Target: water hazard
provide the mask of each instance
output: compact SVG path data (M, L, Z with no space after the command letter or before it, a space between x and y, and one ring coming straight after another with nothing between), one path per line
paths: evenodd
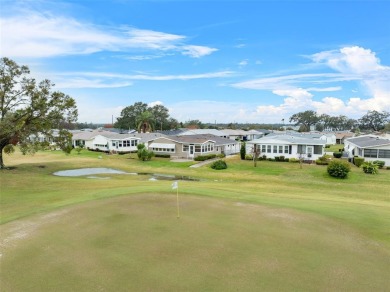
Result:
M102 174L114 174L137 175L141 175L150 176L150 180L172 180L199 181L199 179L187 176L173 175L166 174L146 173L141 173L127 172L110 168L80 168L82 169L77 169L60 171L53 173L53 175L65 177L72 177L87 176L87 178L96 179L109 179L109 177L99 177L95 175Z

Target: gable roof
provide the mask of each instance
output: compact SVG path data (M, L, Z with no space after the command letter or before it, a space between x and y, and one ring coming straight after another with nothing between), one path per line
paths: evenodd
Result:
M365 136L361 136L347 139L348 143L352 143L361 148L390 145L390 140L388 139L384 139L380 137L376 136L369 135Z
M215 145L218 146L230 144L230 145L234 144L238 144L238 142L227 138L220 137L213 135L186 135L182 136L167 136L163 137L163 138L182 144L203 144L207 142L214 142Z
M325 145L327 141L323 140L314 138L305 138L296 136L286 135L277 135L273 136L267 135L267 136L247 142L249 144L281 144L302 145Z
M226 136L227 135L223 132L215 129L186 129L188 130L181 133L177 135L179 136L192 135L199 135L204 134L202 135L209 134L217 136L222 137Z

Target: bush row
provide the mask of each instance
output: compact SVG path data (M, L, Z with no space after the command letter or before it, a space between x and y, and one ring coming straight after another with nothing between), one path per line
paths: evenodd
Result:
M215 158L218 156L215 154L209 154L207 155L200 155L194 158L195 161L203 161Z

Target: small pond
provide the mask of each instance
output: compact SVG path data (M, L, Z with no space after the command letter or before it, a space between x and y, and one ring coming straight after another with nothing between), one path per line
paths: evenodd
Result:
M149 173L131 173L118 170L110 168L80 168L82 169L77 169L60 171L53 173L53 175L66 177L70 177L87 176L87 178L96 179L109 179L109 177L99 177L95 175L102 174L116 174L137 175L141 175L150 176L150 181L157 180L172 180L172 181L176 180L195 181L199 181L199 179L194 178L186 176L174 175L163 174Z

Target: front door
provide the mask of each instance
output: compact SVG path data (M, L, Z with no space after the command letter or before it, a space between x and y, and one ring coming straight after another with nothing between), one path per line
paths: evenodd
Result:
M310 158L312 157L313 153L313 146L307 146L307 157Z
M189 145L189 156L190 158L194 158L194 150L195 146L193 145Z

